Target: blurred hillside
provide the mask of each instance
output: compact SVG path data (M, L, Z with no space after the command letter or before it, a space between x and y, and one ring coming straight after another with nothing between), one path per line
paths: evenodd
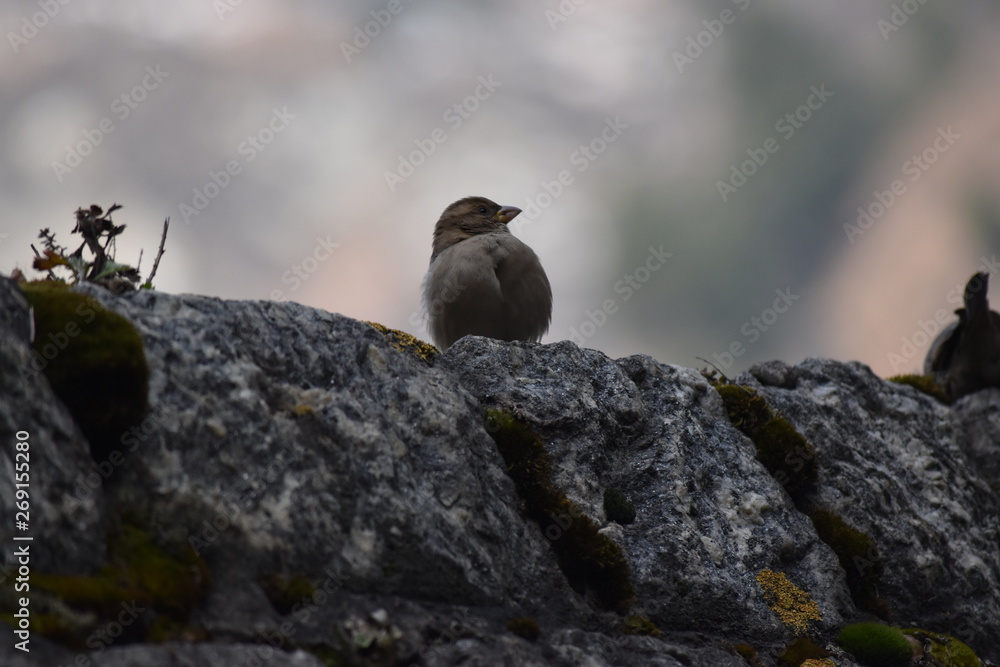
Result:
M288 299L426 335L419 314L420 282L429 257L431 228L446 204L476 193L526 210L512 227L540 255L553 284L556 306L547 342L571 338L616 357L641 351L670 363L697 366L700 355L733 372L763 359L820 356L865 361L882 375L918 369L935 314L956 308L948 293L1000 253L1000 10L987 0L813 3L736 1L588 3L307 2L29 2L17 0L0 8L7 44L0 53L0 206L0 271L29 270L31 241L47 226L67 241L78 205L124 203L114 220L130 225L118 245L118 260L151 262L164 216L173 220L157 288L234 298ZM672 255L664 264L647 263L655 250Z

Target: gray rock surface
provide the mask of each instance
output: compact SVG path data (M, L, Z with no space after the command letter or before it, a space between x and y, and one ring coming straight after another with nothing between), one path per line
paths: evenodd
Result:
M84 571L99 565L104 555L105 512L103 495L92 495L82 500L73 497L79 477L95 474L86 442L67 410L52 393L43 372L48 359L35 353L27 343L31 330L31 317L26 299L11 281L0 277L0 410L0 517L0 539L6 559L0 557L0 583L9 583L16 574L12 555L15 536L31 535L34 539L29 545L32 567L49 572ZM24 458L16 459L16 434L23 431L29 434L27 491L29 495L28 532L16 529L15 482L16 464L24 463Z
M31 430L37 496L32 496L37 572L92 572L102 560L110 517L141 516L158 541L193 544L212 573L212 592L190 618L191 640L158 644L117 642L90 658L95 666L256 664L277 665L319 665L317 646L336 650L353 665L745 665L731 645L753 644L768 666L795 635L774 612L756 577L764 569L780 572L815 601L823 617L809 625L814 640L834 650L838 666L855 664L831 642L839 626L860 619L836 555L754 455L754 445L730 424L719 395L698 372L637 356L616 360L565 342L545 346L468 337L429 363L393 344L369 324L291 303L243 302L144 291L119 298L89 286L82 289L133 323L142 336L150 369L149 414L139 443L95 490L79 484L93 468L85 442L42 376L16 372L29 356L27 308L15 289L0 279L0 388L0 436L6 444L20 428ZM997 459L1000 455L1000 391L986 390L946 407L910 388L879 380L863 365L810 359L796 367L773 361L738 379L754 387L817 447L820 473L815 497L873 536L886 566L880 593L898 622L952 633L991 660L1000 661ZM664 633L658 638L622 633L622 617L596 607L588 592L570 587L549 545L560 531L523 518L523 505L483 419L486 407L509 411L540 435L555 464L554 483L624 551L637 592L629 613L645 616ZM317 590L291 613L277 611L258 582L271 574L306 576ZM34 633L30 656L0 644L0 664L71 664L78 654ZM613 485L635 503L637 519L624 527L606 520L601 497ZM0 460L0 512L11 517L12 460L7 446ZM536 617L542 634L532 642L505 629L509 619Z
M977 468L976 459L1000 459L1000 436L995 409L1000 392L991 390L969 395L953 409L912 388L884 382L862 364L810 359L796 367L784 367L780 386L766 386L754 377L739 378L757 389L819 450L819 481L815 501L839 514L852 526L872 536L884 569L878 593L888 602L896 624L931 628L957 636L973 646L1000 648L1000 505L990 467ZM757 373L764 381L774 380L771 373Z

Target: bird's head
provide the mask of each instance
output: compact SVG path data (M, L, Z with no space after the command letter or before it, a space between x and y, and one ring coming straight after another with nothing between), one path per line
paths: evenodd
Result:
M451 246L467 238L481 234L506 230L506 225L520 213L521 209L510 206L502 206L484 197L468 197L455 202L446 208L439 219L434 229L433 257Z

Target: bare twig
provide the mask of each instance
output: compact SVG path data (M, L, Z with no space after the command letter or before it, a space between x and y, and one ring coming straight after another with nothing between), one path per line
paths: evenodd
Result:
M145 282L145 285L152 286L152 281L156 273L161 258L165 251L165 242L169 226L169 215L164 222L162 235L157 254L150 274L148 278Z
M78 233L83 237L85 243L72 255L81 257L84 245L88 248L95 257L86 280L92 280L102 272L107 262L107 256L105 250L100 243L100 237L102 233L101 223L104 222L101 218L102 210L99 206L93 205L88 209L79 208L76 212L76 225L73 232Z
M715 364L701 357L696 357L696 359L703 361L713 367L725 381L728 384L732 384L732 382L725 374L722 370L718 368Z

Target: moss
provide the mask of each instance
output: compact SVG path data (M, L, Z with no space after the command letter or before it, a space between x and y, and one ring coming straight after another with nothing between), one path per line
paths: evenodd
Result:
M762 396L742 386L731 384L717 383L713 385L722 398L727 410L731 423L737 428L750 437L774 417L773 413Z
M158 615L150 625L145 638L146 642L161 643L171 641L204 641L206 637L203 629L194 629L186 624L166 615Z
M843 628L838 635L837 642L860 662L868 667L904 667L910 664L914 653L913 646L899 629L877 623L857 623Z
M191 612L201 605L210 587L209 572L204 562L186 544L169 551L153 543L145 532L137 527L125 525L108 542L108 562L94 575L58 575L39 573L33 574L32 583L75 610L92 614L95 621L93 628L119 618L125 605L141 613L151 609L156 624L149 627L143 622L129 624L127 640L153 640L172 637L185 625ZM58 641L61 637L56 633L50 637Z
M798 432L786 418L774 414L761 395L743 386L717 383L715 387L722 398L731 422L754 442L757 458L786 490L796 503L800 503L815 486L818 474L817 453L815 447Z
M276 611L283 616L287 616L297 604L307 599L311 599L316 591L315 587L305 576L297 575L289 577L279 574L271 573L262 575L258 579L258 583Z
M785 418L777 417L764 424L754 440L757 450L757 457L780 483L785 487L791 497L798 501L814 488L818 475L817 454L814 446L805 439Z
M507 630L514 634L531 641L537 640L540 635L540 626L536 619L532 617L517 617L508 621L506 625Z
M75 625L67 620L63 615L49 611L41 612L36 608L31 610L30 623L30 631L38 634L75 651L82 652L89 650L86 644L85 632L81 632ZM0 620L14 628L18 628L18 621L12 613L0 613Z
M829 658L818 659L812 658L814 659L808 659L802 662L798 667L837 667L835 662Z
M634 599L634 588L626 559L618 545L600 532L598 526L573 503L552 482L552 460L538 436L511 416L501 411L487 410L486 425L507 465L507 473L512 479L524 504L526 516L540 525L548 538L561 570L575 590L592 590L600 607L624 613Z
M305 646L303 649L315 656L326 667L345 667L349 664L342 653L331 647L323 645Z
M436 347L419 339L408 333L398 330L389 328L379 323L368 321L367 323L381 333L390 343L394 348L402 352L410 354L423 361L428 362L440 352Z
M895 376L888 378L888 381L913 387L918 390L928 395L945 404L951 404L953 401L944 387L937 383L933 375L904 374Z
M636 513L634 506L620 491L613 487L609 487L604 491L603 504L606 516L608 521L614 521L620 524L624 525L632 523L635 519Z
M810 621L822 621L822 615L817 604L808 593L797 587L789 580L785 574L765 569L758 573L756 577L757 582L765 592L770 607L779 617L783 623L797 635L804 635L808 632Z
M19 285L34 310L35 331L33 359L30 364L31 370L44 372L55 393L67 407L89 442L94 460L102 460L119 442L122 434L141 423L148 413L148 388L149 372L140 335L124 317L106 310L91 297L72 291L62 282L45 281Z
M819 646L808 637L799 637L792 642L777 656L780 664L789 667L798 667L807 661L812 660L821 660L831 655L829 651Z
M833 550L846 574L846 581L856 606L886 619L889 615L885 603L878 595L878 584L884 569L883 562L876 552L874 540L867 534L849 525L838 515L828 510L817 508L811 508L807 512L819 537Z
M921 642L927 652L944 667L982 667L982 662L970 647L950 635L912 628L900 630L905 635L911 637Z
M633 615L624 619L623 624L623 633L629 635L645 635L659 638L663 634L654 623L644 616Z

